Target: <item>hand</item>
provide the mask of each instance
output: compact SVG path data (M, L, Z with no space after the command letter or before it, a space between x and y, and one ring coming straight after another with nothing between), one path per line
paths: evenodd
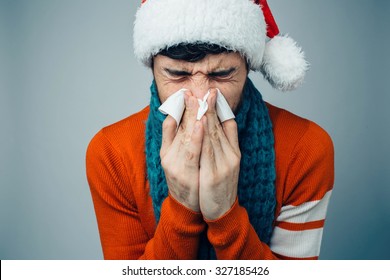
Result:
M229 120L221 124L216 113L216 104L217 94L216 90L212 90L208 100L209 108L206 114L202 119L204 131L200 162L199 197L200 209L204 217L209 220L213 220L223 216L226 212L230 210L236 199L241 155L239 147L237 127L235 120Z
M176 122L171 116L167 116L163 124L162 146L160 152L161 162L165 175L170 195L180 203L192 210L198 212L200 211L199 202L199 165L203 134L203 126L201 122L197 120L197 112L199 107L197 99L190 93L186 91L185 96L185 104L186 108L178 130Z

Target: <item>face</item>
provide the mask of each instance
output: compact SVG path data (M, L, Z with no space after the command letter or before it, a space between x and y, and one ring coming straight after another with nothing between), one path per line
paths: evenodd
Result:
M153 71L159 94L160 100L162 104L172 94L183 88L190 90L193 95L198 99L202 99L209 89L218 87L234 112L237 108L241 98L244 86L248 73L245 60L239 53L224 53L216 55L208 55L203 59L197 62L188 62L181 60L177 60L161 55L157 55L154 59Z

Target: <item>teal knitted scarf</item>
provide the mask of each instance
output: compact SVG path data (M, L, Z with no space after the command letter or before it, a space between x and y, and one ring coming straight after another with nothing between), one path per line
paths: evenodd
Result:
M238 188L238 196L239 204L247 210L250 222L262 242L269 243L273 229L274 213L276 202L274 182L276 177L274 164L275 158L272 125L267 108L260 93L248 77L245 85L242 100L236 113L236 119L238 130L241 158ZM146 158L148 179L150 184L150 194L152 198L156 222L159 221L162 203L168 195L168 189L160 158L160 150L162 142L162 123L166 117L157 110L161 104L158 95L156 83L152 82L151 93L150 111L146 127ZM216 259L215 251L208 241L206 232L200 236L200 243L198 253L198 259Z

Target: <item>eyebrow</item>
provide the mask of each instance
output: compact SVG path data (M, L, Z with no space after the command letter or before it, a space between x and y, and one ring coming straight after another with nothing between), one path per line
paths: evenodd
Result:
M211 72L207 75L213 77L223 76L227 76L236 71L237 69L236 67L232 67L232 68L225 70L224 70L217 71Z
M164 68L164 72L165 71L170 74L176 76L190 76L191 74L190 72L183 70L178 70L166 68Z
M226 70L215 71L208 73L208 76L214 77L223 76L227 76L236 71L238 69L235 67L233 67ZM164 68L165 71L170 74L176 76L189 76L193 74L189 72L184 70L178 70L166 68Z

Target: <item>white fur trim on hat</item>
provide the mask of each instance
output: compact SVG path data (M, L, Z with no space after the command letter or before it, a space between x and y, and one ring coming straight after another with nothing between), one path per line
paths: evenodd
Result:
M261 69L266 39L266 26L261 8L251 0L147 0L137 11L134 27L134 50L136 58L147 66L151 66L152 58L162 50L183 43L204 43L217 44L230 50L240 52L247 60L251 69L257 71Z

